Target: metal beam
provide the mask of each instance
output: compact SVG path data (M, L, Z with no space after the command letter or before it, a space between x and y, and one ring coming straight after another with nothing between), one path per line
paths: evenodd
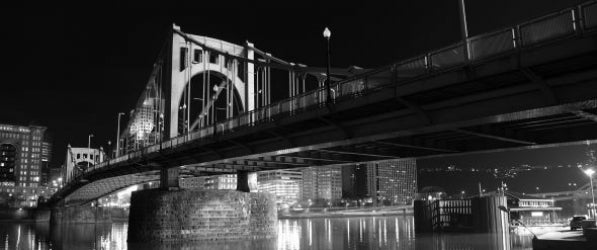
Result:
M320 158L310 157L296 156L284 155L280 157L286 157L290 158L306 160L319 161L331 162L342 163L354 163L354 161L348 161L332 159Z
M351 133L343 126L339 123L329 119L322 117L318 117L318 119L334 127L335 127L344 133L345 137L348 139L352 137Z
M459 152L461 151L447 149L439 148L426 147L413 145L397 143L384 141L375 141L375 143L392 146L406 148L419 149L433 151L439 152L454 153Z
M544 95L549 104L554 105L558 103L556 94L553 90L546 82L543 78L539 76L530 69L528 68L522 68L520 71L541 91Z
M597 122L597 115L596 115L592 113L587 112L583 110L576 110L570 112L578 117L587 119L594 122Z
M480 137L497 140L501 141L514 143L526 145L534 145L537 143L533 142L527 141L510 138L494 135L466 130L460 129L453 129L453 131L464 134Z
M366 153L357 152L345 151L334 150L322 149L317 150L317 151L329 153L344 154L355 155L371 157L387 158L391 158L394 159L401 158L398 156L392 156L376 154Z
M397 96L396 99L399 102L410 109L418 115L423 122L427 125L432 123L432 120L428 114L418 105L399 96Z

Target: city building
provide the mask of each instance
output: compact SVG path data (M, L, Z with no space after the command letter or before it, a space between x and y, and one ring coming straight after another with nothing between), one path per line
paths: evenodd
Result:
M161 115L156 111L163 110L164 100L155 96L155 89L148 87L143 92L136 106L136 108L129 113L129 123L121 135L119 148L121 152L119 155L138 150L149 145L153 145L159 141L161 137L161 131L163 131L163 114Z
M10 185L24 187L35 187L39 186L41 180L42 160L42 144L44 141L44 135L46 131L46 127L38 126L20 126L16 125L0 124L0 149L4 159L0 163L0 181L5 185Z
M362 164L357 164L353 166L347 166L350 173L350 177L345 177L344 185L345 193L344 198L351 199L357 199L377 204L394 205L410 204L416 196L417 188L416 159L398 159L382 161L372 162ZM346 182L350 182L350 189L346 186Z
M377 198L378 202L381 201L385 204L411 204L417 192L416 160L411 158L412 159L404 159L375 162L375 168L369 170L375 178L371 179L376 181L376 186L372 186L371 193L377 192Z
M235 190L237 187L237 179L236 174L227 174L223 175L211 176L204 177L204 188L207 189L213 189L222 190L220 189Z
M562 211L562 207L556 207L554 199L542 199L515 192L507 191L505 193L507 198L508 206L510 213L510 218L520 221L527 225L548 224L556 222L558 219L558 213Z
M104 161L106 159L106 155L102 147L98 149L92 148L73 147L69 144L67 147L66 158L63 168L62 178L67 182L72 178L78 174L78 172L83 171L88 168L99 163Z
M302 170L275 170L273 171L268 171L258 172L257 176L258 190L260 192L264 192L274 194L276 197L277 204L282 204L291 205L296 203L301 199Z
M46 134L45 139L42 143L41 152L41 168L40 185L43 186L47 186L50 184L51 178L51 171L52 149L52 145L50 137Z
M302 169L303 178L302 193L302 200L324 200L330 202L336 202L342 198L342 172L341 167L337 166L332 167L310 167Z
M180 178L179 181L179 186L184 189L204 189L205 187L205 181L206 177L186 177L184 178Z

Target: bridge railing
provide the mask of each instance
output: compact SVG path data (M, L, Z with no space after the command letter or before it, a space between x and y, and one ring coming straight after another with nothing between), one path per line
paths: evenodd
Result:
M355 99L368 92L373 92L414 78L423 77L428 74L440 71L445 71L516 52L521 49L537 46L578 35L597 31L597 1L590 1L574 7L562 10L530 20L515 26L476 36L455 44L354 76L338 82L331 84L331 101L336 102L348 99ZM170 149L181 145L214 136L235 131L244 127L250 127L269 122L278 118L292 116L302 112L325 107L327 98L326 88L319 88L261 108L243 113L224 121L200 129L189 134L183 135L101 163L80 173L83 174L112 165L138 158L148 154Z

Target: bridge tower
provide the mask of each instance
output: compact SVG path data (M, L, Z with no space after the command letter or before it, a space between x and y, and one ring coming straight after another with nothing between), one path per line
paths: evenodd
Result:
M252 43L246 42L244 46L209 37L183 33L179 26L173 25L172 35L170 67L171 76L169 92L168 110L169 120L168 137L172 138L212 124L217 121L229 118L241 112L255 110L255 81L253 76L255 65L250 62L254 60L254 49Z

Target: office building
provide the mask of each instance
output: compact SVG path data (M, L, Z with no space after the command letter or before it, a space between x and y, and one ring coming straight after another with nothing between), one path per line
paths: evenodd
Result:
M311 167L302 169L303 179L302 196L303 200L324 200L334 202L342 198L342 176L341 167L336 166L334 167Z
M274 171L268 171L258 172L257 176L258 190L260 192L264 192L274 194L276 197L277 204L284 204L291 205L299 201L301 197L302 172L299 170L276 170Z
M8 185L24 187L35 187L39 186L41 178L42 162L42 144L44 141L44 135L46 131L46 127L36 126L20 126L16 125L0 124L0 155L2 155L2 160L0 163L0 181L4 185Z
M363 165L359 165L356 171L357 180L355 186L358 187L358 195L365 197L372 197L374 203L389 205L402 205L411 204L416 194L417 190L416 159L398 159L392 160L374 162ZM361 191L366 190L366 193Z
M204 188L207 189L215 189L219 190L223 189L228 190L235 190L237 187L237 179L236 174L224 174L226 175L210 176L205 177L204 182Z

